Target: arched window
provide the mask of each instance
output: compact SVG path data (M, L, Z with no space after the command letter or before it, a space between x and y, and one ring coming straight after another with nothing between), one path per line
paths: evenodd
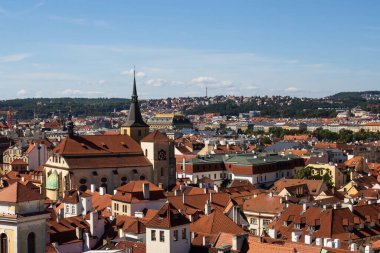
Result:
M145 180L145 176L143 175L141 175L140 178L140 180Z
M126 176L123 176L121 179L121 186L126 184L128 179Z
M0 236L0 253L8 253L8 246L7 235L4 233L3 232Z
M31 233L29 233L27 241L28 245L28 253L35 253L36 251L35 235L32 231Z

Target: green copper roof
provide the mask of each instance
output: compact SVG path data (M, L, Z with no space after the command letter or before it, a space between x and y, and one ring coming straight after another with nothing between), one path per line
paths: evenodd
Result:
M48 176L46 184L46 189L53 190L58 190L59 186L59 181L58 174L56 170L55 170Z

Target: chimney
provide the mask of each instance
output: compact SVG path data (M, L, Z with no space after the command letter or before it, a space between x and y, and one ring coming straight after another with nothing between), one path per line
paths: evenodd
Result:
M350 246L350 251L357 251L358 249L358 245L355 243L351 243Z
M210 192L210 197L209 198L211 204L212 202L212 192Z
M21 177L21 181L24 182L25 182L25 177Z
M185 204L186 196L183 192L182 196L182 200L183 204Z
M210 240L209 236L203 236L203 241L202 245L204 246L208 246L210 244Z
M95 184L91 184L90 186L92 194L93 193L94 193L96 189Z
M217 194L219 191L219 189L218 185L214 185L214 190Z
M244 235L233 235L232 242L232 250L239 251L240 251L243 245L243 244L245 237Z
M117 191L117 189L114 189L113 194L114 195L116 195Z
M303 211L306 211L307 209L307 204L305 203L303 203Z
M334 239L334 247L339 249L340 247L341 249L341 243L340 239Z
M312 236L310 235L305 235L305 244L310 244L308 245L312 244Z
M140 218L144 218L144 213L141 211L136 211L135 213L135 217Z
M207 200L205 206L205 215L209 215L211 212L211 207L210 202L211 201Z
M146 198L146 200L150 198L149 183L143 183L143 196L145 200Z
M90 218L89 222L90 228L90 232L93 236L95 233L95 228L98 218L98 213L97 211L94 211L90 212Z
M79 240L83 239L82 238L82 229L80 227L76 227L76 236L78 239Z
M106 188L104 187L99 187L99 195L101 195L101 196L105 195L106 191Z
M373 253L374 252L372 246L373 245L369 245L365 246L365 248L364 253Z

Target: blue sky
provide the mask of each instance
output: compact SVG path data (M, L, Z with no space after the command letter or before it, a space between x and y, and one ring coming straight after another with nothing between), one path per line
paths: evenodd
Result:
M232 1L222 0L140 0L136 1L112 0L19 1L9 0L0 0L0 99L35 97L131 97L132 69L136 65L139 97L144 98L157 98L179 96L204 96L206 85L210 95L283 95L319 97L343 91L379 90L380 83L380 1L321 0L317 1L299 0L236 0Z

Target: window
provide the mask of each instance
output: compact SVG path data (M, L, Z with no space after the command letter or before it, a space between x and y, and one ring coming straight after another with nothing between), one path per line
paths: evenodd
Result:
M255 218L250 218L250 224L257 225L257 219Z
M215 175L217 174L214 174L214 178L215 180L217 176Z
M268 219L264 219L263 222L263 226L266 226L270 224L271 222L272 221Z
M151 241L156 241L156 230L151 230Z
M160 242L164 242L165 240L165 238L164 231L160 231Z
M70 207L67 203L66 205L66 213L69 213L70 211Z
M28 249L28 253L34 253L36 252L35 241L35 235L32 231L31 233L29 233L27 241Z
M178 230L174 230L173 237L174 235L174 241L178 241Z
M250 232L251 234L256 235L257 235L257 230L255 229L251 229Z
M123 205L122 208L123 212L126 213L127 211L127 205Z
M182 231L182 239L187 239L187 233L186 228L183 228Z
M118 203L114 203L114 207L115 211L118 211L119 209L119 204Z
M0 253L8 253L8 243L7 239L8 239L6 234L4 233L2 233L0 237Z
M148 151L149 150L145 149L145 154L146 158L148 155Z
M74 204L73 206L72 204L72 214L74 214L76 209Z

